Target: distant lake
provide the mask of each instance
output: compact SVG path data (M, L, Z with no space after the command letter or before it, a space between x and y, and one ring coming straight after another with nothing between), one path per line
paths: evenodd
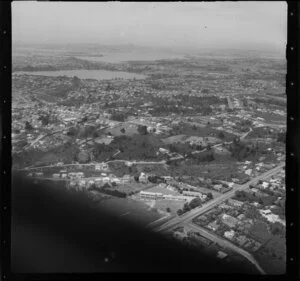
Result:
M147 77L144 75L119 71L95 70L62 70L60 71L36 71L32 72L28 71L18 71L13 73L16 74L23 74L32 75L49 76L54 77L63 76L72 77L77 76L78 78L85 79L107 80L116 79L144 79Z
M103 57L97 56L77 56L78 59L89 60L89 61L100 62L117 63L129 61L154 61L158 60L175 59L182 58L185 56L183 55L168 53L159 53L137 52L133 52L131 53L102 53Z

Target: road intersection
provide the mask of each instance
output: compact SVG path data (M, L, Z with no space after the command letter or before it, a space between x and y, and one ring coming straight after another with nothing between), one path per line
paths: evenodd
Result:
M242 185L235 184L232 190L231 190L219 197L210 201L206 204L200 207L194 209L165 223L165 224L159 226L158 228L154 229L155 231L160 232L166 231L179 225L183 223L190 222L194 218L204 213L223 202L228 199L234 196L235 192L238 190L243 190L248 189L250 185L255 183L270 176L279 172L281 168L286 164L282 163L281 164L274 168L254 178L246 183Z

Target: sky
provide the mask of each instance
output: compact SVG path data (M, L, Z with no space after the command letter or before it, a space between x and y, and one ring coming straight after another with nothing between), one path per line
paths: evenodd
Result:
M255 2L126 2L53 2L17 1L12 3L12 33L13 42L54 44L61 43L94 43L107 45L132 44L139 46L149 46L178 48L247 49L254 50L259 49L268 51L284 53L287 35L287 4L283 2L265 2L261 1Z

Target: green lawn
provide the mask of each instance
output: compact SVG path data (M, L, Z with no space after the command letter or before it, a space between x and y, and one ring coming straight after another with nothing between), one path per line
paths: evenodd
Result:
M166 200L157 200L155 203L155 208L160 209L164 211L166 211L166 208L170 208L171 212L171 214L176 214L177 210L182 208L184 204L184 201Z

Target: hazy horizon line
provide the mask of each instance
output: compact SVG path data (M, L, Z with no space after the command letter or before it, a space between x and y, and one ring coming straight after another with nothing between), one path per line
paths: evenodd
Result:
M234 47L202 46L172 46L166 45L164 46L146 45L130 43L111 43L89 42L54 42L36 42L12 40L12 47L19 47L23 45L26 46L47 46L51 47L58 46L56 47L63 46L88 46L111 47L128 47L144 49L148 49L182 51L199 51L197 52L206 51L239 51L263 53L270 52L270 54L285 54L285 48L284 50L273 48L268 47L264 44L259 44L261 45L255 44L259 48L245 48L243 45L239 44L240 48L238 46Z

